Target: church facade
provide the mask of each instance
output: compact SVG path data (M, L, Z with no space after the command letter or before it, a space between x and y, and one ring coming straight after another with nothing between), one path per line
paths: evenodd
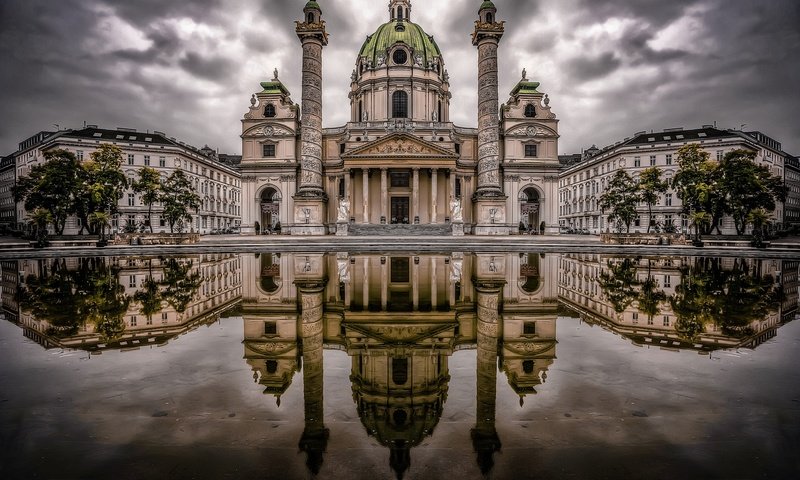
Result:
M452 97L444 57L433 37L412 21L410 0L392 0L389 5L389 20L367 38L357 56L351 78L349 123L337 128L322 128L323 51L329 40L319 3L308 1L302 21L296 22L296 31L302 45L302 91L300 104L295 103L276 72L272 80L261 83L262 90L252 96L250 108L242 122L242 234L281 232L296 235L503 235L523 232L558 234L558 120L549 105L549 97L538 90L539 83L526 79L525 71L504 105L499 103L497 54L505 23L497 20L497 10L491 1L482 2L472 38L478 53L478 128L459 127L449 120Z

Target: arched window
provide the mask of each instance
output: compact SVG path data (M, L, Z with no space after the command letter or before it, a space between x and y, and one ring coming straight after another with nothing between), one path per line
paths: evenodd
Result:
M310 12L309 12L307 16L307 23L314 23L314 14Z
M444 122L443 113L442 104L441 100L438 101L437 110L437 118L439 122Z
M360 100L358 104L358 121L359 123L363 122L363 104L361 100Z
M399 21L403 21L403 11L402 7L398 7L397 10L397 20Z
M264 116L268 118L275 117L276 115L276 110L274 105L272 104L266 104L264 111Z
M494 18L492 13L487 13L486 16L486 23L492 23L494 22Z
M524 112L524 116L529 118L533 118L536 116L536 112L535 107L533 104L526 104Z
M402 91L397 91L393 93L392 101L393 111L392 118L408 118L408 96L406 92Z

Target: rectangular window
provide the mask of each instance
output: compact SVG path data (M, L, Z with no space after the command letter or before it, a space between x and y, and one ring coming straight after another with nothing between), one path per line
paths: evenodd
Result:
M128 196L128 206L135 206L135 194L133 193L129 193Z
M536 333L536 323L534 322L524 322L523 329L523 334L526 335L535 335Z
M390 172L390 186L393 188L406 188L410 187L410 174L406 172Z
M132 316L130 322L130 326L135 327L137 326L137 318L134 314L134 316Z
M665 205L668 206L672 206L673 196L673 194L672 193L669 193L665 194Z
M716 157L717 161L722 161L723 159L724 153L722 150L718 150L717 152L716 150Z
M663 286L666 288L670 288L671 286L671 276L667 275L664 275L663 282Z
M135 157L133 154L129 154L128 153L127 158L128 165L134 165Z
M634 221L634 226L638 227L641 226L641 220L640 216L637 216Z
M663 315L663 326L667 327L670 326L670 321L669 317L665 315L664 317Z
M672 165L673 161L673 155L671 154L667 154L666 157L666 165Z
M84 159L84 151L82 150L77 150L76 153L76 157L78 161L83 161Z
M650 166L655 166L656 164L656 157L657 156L653 155L651 156L650 157Z
M146 320L146 325L153 325L153 322L152 317L148 317Z
M648 317L647 324L648 325L652 325L650 326L654 325L654 322L653 317Z
M163 168L164 167L166 167L166 158L162 156L163 157L159 157L159 166Z
M134 275L130 275L129 278L129 287L131 288L135 288L136 286L136 276Z
M277 335L277 323L275 322L265 322L264 325L264 334L267 335Z
M168 315L166 312L162 312L161 316L162 324L167 324L168 320Z
M525 157L537 157L538 155L537 149L537 145L534 145L529 144L525 145Z
M150 157L149 155L145 155L144 158L144 165L146 166L150 166Z
M641 157L634 157L634 166L636 167L640 167L641 165Z
M632 322L634 325L638 324L638 312L633 312L632 317Z
M276 149L274 144L264 144L263 147L263 157L268 158L272 158L276 156ZM213 177L213 172L212 174L212 179Z

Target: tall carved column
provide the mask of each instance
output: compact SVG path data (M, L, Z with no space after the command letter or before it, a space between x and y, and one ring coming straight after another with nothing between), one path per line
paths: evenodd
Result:
M320 470L329 435L329 431L324 425L323 376L323 297L325 284L324 280L304 280L296 282L301 302L301 324L303 367L305 428L299 443L299 448L307 454L307 466L316 475Z
M504 32L504 22L495 22L496 7L488 0L481 5L473 36L473 45L478 48L478 110L478 184L474 199L476 211L475 220L476 225L475 234L482 235L507 234L505 206L506 197L503 192L500 170L500 144L498 112L499 108L498 79L498 46Z
M484 475L488 474L494 465L493 454L501 449L501 443L495 428L497 366L498 344L500 335L499 328L499 298L504 283L495 281L475 282L477 301L477 375L476 426L471 431L471 436L480 469Z
M388 214L388 170L385 168L381 168L381 215L380 224L387 224Z
M325 205L327 198L323 188L322 136L322 51L328 40L321 10L316 2L310 0L304 8L305 17L303 22L296 22L296 32L302 44L303 51L302 64L302 110L301 143L301 162L297 193L295 197L295 226L292 233L303 235L325 235L326 212Z

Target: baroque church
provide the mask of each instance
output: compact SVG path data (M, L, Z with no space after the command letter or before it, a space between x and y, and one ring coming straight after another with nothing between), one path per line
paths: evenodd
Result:
M499 103L498 76L498 50L506 22L497 20L497 9L490 0L481 3L471 40L478 53L478 128L456 126L450 119L451 94L445 59L434 38L413 22L411 0L390 0L388 21L367 37L355 61L350 88L350 122L337 128L322 128L323 51L329 39L319 2L312 0L305 4L303 20L296 22L296 31L302 46L302 103L296 104L275 71L274 79L261 83L262 90L251 97L251 105L242 122L242 234L279 233L298 235L504 235L521 233L558 234L558 121L550 109L548 96L538 90L540 84L526 78L525 70L504 104Z

